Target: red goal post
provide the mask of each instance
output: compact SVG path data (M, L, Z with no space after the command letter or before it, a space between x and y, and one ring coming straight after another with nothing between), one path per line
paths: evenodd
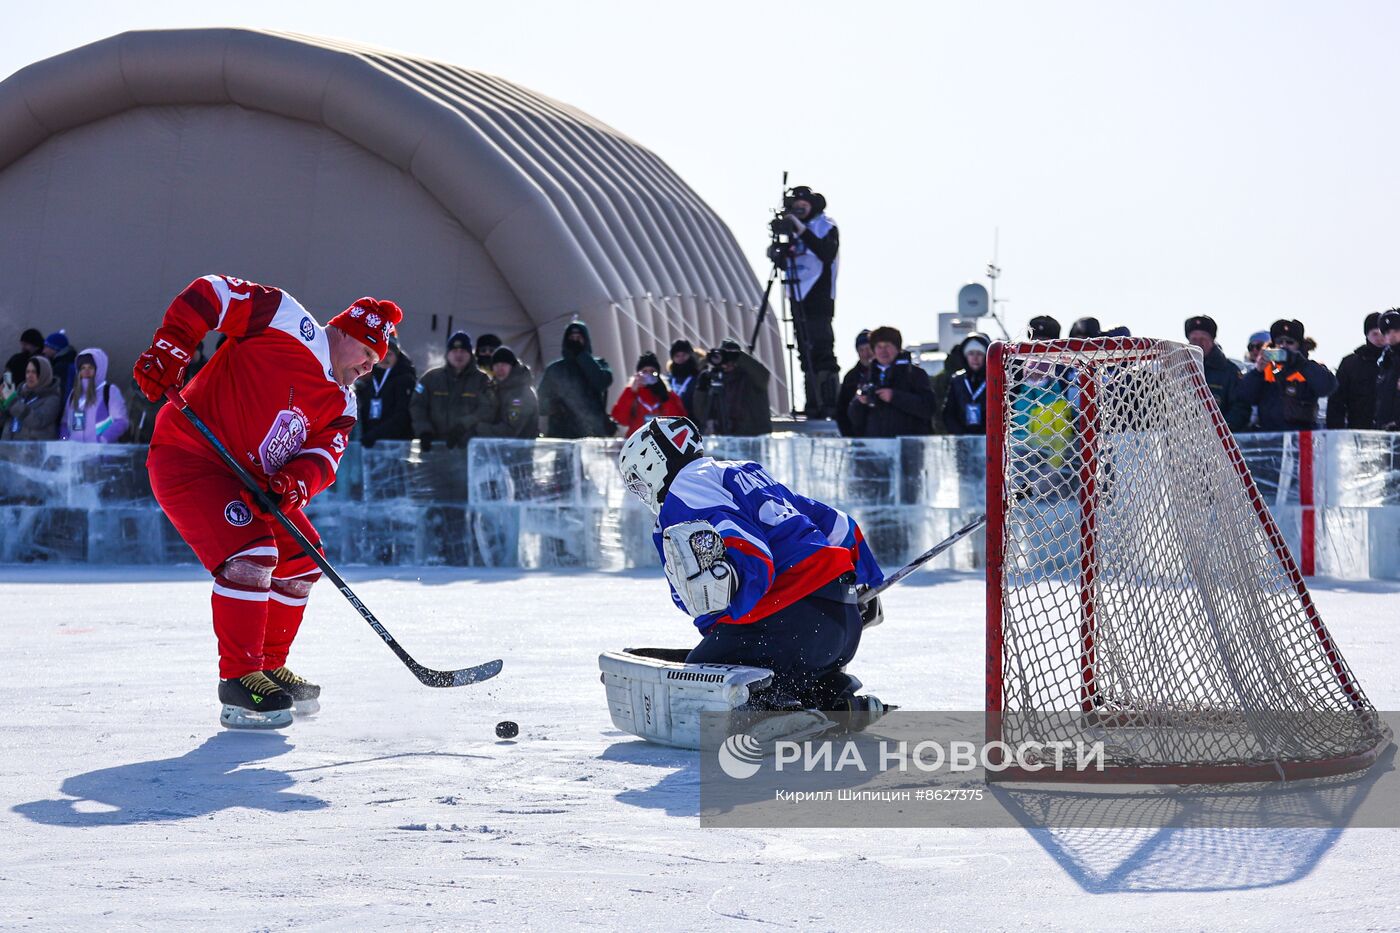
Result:
M1140 337L994 343L988 354L986 737L1018 752L992 780L1151 783L1202 783L1289 780L1358 771L1373 763L1390 737L1325 626L1279 530L1206 383L1199 349ZM1082 745L1101 749L1103 770L1041 768L1055 749Z

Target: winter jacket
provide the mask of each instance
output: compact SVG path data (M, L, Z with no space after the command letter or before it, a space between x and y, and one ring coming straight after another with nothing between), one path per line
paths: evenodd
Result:
M129 425L127 433L122 437L121 442L145 445L150 445L159 411L167 401L163 395L153 402L147 399L133 377L129 386L131 393L128 405L128 417Z
M934 412L940 416L933 419L932 434L942 434L947 429L940 414L944 411L950 393L954 374L966 368L966 361L962 351L965 340L954 347L945 358L942 369L930 377L930 384L934 397Z
M549 364L543 375L538 394L539 406L546 423L544 432L547 437L574 438L594 436L611 436L614 430L606 412L606 394L614 378L607 360L593 356L590 331L580 322L572 322L570 326L581 328L586 340L581 350L562 340L562 357Z
M871 380L871 367L858 363L843 376L837 397L837 410L835 416L839 433L843 436L854 436L854 429L849 416L849 406L856 395L860 386Z
M955 435L984 435L986 431L986 366L976 372L965 368L951 375L947 396L942 411L942 420L949 433Z
M659 379L656 384L636 390L630 385L624 390L611 412L611 416L623 429L624 435L628 436L652 418L663 416L688 416L687 412L679 397L666 388Z
M668 364L670 390L679 397L682 404L688 414L694 411L694 394L697 386L700 367L693 355L690 360L678 366L672 362Z
M1204 358L1203 366L1207 384L1232 432L1239 433L1246 430L1250 421L1251 407L1242 397L1242 380L1238 367L1228 359L1217 343Z
M410 407L412 425L416 436L446 444L450 447L461 447L470 437L475 436L478 425L490 419L493 413L490 391L490 380L477 367L473 358L460 372L446 365L428 371L416 385Z
M16 387L23 385L27 363L32 355L22 350L10 356L5 365L5 371L9 372Z
M1338 388L1328 400L1326 426L1330 429L1370 429L1374 427L1379 365L1383 349L1366 342L1342 359L1336 374Z
M770 434L772 430L768 391L771 374L763 364L742 350L726 350L734 355L733 370L709 367L697 379L693 417L700 426L702 434L734 436L757 436Z
M67 399L59 429L59 439L96 443L114 443L119 441L127 430L128 421L124 397L120 389L107 383L108 359L106 353L99 348L86 348L77 355L92 355L96 368L90 399L86 394L87 380L75 379L75 390L81 396L76 401L71 393Z
M1375 388L1376 394L1376 402L1374 423L1376 428L1389 431L1400 431L1400 346L1388 346L1379 359Z
M395 365L387 372L377 367L356 383L360 440L365 447L373 447L379 440L410 440L415 436L411 408L417 382L415 367L406 357L398 355Z
M930 434L935 400L928 374L905 355L896 359L890 367L882 367L877 363L872 364L872 393L881 388L890 388L894 392L889 403L877 399L873 405L866 405L858 395L848 406L848 412L856 437L898 437Z
M533 439L539 435L539 405L533 385L532 373L527 365L518 362L504 381L494 383L492 392L494 411L493 419L478 426L478 436Z
M78 354L71 345L58 352L49 360L51 365L54 378L60 387L61 397L65 400L69 397L76 378L76 368L75 361Z
M1025 463L1039 462L1056 470L1066 466L1073 437L1078 392L1071 382L1072 377L1063 368L1037 379L1028 377L1018 383L1010 390L1007 403L1009 410L1009 439L1018 459Z
M1256 368L1245 375L1242 382L1242 394L1246 404L1258 406L1258 430L1265 432L1312 430L1317 427L1318 401L1332 394L1337 386L1336 377L1323 365L1307 358L1306 353L1294 352L1287 363L1270 363L1264 372Z
M21 384L16 395L5 404L0 400L4 409L0 416L4 423L0 427L0 439L22 441L55 440L58 434L58 424L63 412L63 403L58 382L54 379L48 359L40 356L39 360L40 376L38 385L33 389Z

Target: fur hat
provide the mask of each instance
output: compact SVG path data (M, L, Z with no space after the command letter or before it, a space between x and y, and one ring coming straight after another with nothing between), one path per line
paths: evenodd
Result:
M890 343L901 349L903 346L901 333L897 328L888 325L875 328L870 332L870 342L872 346L883 342Z
M1068 336L1072 338L1095 338L1102 335L1102 329L1099 320L1094 317L1085 317L1076 320L1071 326Z
M1185 321L1184 330L1185 336L1189 337L1193 331L1202 331L1208 333L1213 341L1217 336L1218 330L1217 323L1209 316L1201 315L1190 317Z
M1289 337L1301 346L1305 336L1304 324L1298 320L1289 320L1279 319L1272 324L1270 330L1270 340L1274 341L1281 337Z
M1059 339L1061 332L1061 324L1051 316L1038 316L1031 319L1028 325L1028 338L1034 340Z

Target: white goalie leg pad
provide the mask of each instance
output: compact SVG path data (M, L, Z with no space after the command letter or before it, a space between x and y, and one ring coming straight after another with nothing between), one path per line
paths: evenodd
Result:
M708 521L696 520L670 526L662 531L666 575L691 618L721 611L729 605L737 586L737 577L732 566L725 558L726 548L717 530Z
M648 656L654 654L683 656L685 652L648 649L629 650L600 654L599 664L612 720L617 729L660 744L690 749L702 748L702 713L728 713L746 709L751 693L770 685L774 676L769 669L738 665L694 664ZM833 724L819 712L804 710L764 717L761 734L753 736L763 744L780 738L798 740L826 731Z

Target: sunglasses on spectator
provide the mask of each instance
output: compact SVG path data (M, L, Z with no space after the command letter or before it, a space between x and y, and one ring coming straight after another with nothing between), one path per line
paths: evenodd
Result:
M1256 342L1250 342L1247 346L1247 350L1253 351L1258 350L1263 348L1264 344Z
M1272 342L1277 346L1283 348L1295 348L1299 345L1293 338L1281 337L1276 339Z

